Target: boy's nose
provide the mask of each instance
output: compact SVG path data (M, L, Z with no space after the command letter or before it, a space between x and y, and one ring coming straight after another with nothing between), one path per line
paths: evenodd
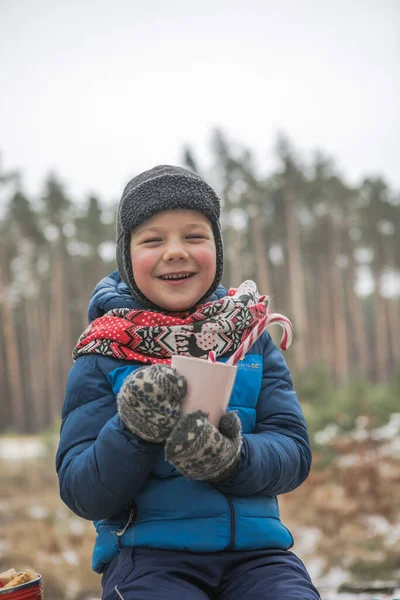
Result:
M188 258L188 254L182 244L176 243L174 244L169 244L165 250L164 256L164 260L167 261L182 259Z

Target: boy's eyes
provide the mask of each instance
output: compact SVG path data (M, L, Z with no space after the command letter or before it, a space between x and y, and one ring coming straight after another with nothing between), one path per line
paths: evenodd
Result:
M148 244L161 242L162 240L162 238L147 238L149 239L145 239L140 243L144 244ZM187 236L186 235L186 239L205 239L205 237L204 235L196 234L192 234Z

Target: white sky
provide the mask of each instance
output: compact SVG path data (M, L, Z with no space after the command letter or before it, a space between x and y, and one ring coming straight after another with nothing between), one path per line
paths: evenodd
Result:
M240 142L254 150L265 171L273 165L273 145L278 130L286 132L299 150L310 152L318 146L333 156L345 178L354 183L365 174L384 174L390 185L400 189L400 0L196 0L154 0L146 2L135 0L0 0L0 146L4 169L21 168L27 191L37 194L48 170L55 169L67 184L69 191L78 197L89 191L96 191L104 201L118 198L126 181L135 173L160 163L180 163L182 144L189 143L205 163L209 161L208 145L212 128L219 125L233 141Z

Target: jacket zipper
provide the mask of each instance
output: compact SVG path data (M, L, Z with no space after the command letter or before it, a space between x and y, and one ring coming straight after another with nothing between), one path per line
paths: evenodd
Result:
M129 503L128 507L130 512L128 517L126 521L120 529L116 531L116 533L118 540L118 544L121 549L121 543L122 537L130 526L131 526L135 518L136 514L136 504L134 500L133 500Z
M226 551L232 551L234 547L236 539L236 516L234 506L232 501L230 497L226 497L228 502L230 511L231 531L230 541L228 547L227 545Z

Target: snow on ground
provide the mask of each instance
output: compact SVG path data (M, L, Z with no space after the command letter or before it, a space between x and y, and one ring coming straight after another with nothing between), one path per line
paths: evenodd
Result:
M0 437L0 458L6 462L11 460L16 461L38 458L46 454L46 447L43 441L37 437L12 437L7 436L3 437Z

